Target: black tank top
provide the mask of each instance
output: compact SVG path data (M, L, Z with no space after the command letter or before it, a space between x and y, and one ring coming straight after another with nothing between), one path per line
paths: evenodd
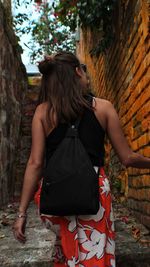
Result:
M92 162L93 166L103 166L104 164L104 155L105 157L104 142L105 132L100 124L97 119L93 111L88 109L86 109L83 115L78 129L79 137L83 144ZM60 123L46 138L46 164L51 156L52 156L57 147L63 139L66 133L68 126L68 124L64 123Z

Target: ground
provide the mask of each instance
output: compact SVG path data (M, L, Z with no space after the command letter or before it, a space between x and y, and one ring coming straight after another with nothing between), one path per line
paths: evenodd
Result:
M28 213L28 221L26 230L27 240L26 244L21 244L14 239L11 228L15 217L18 206L18 202L14 202L0 210L0 247L1 251L0 258L0 267L48 267L53 266L52 261L52 255L55 238L54 234L50 230L46 229L42 223L39 218L37 209L33 203L31 203ZM116 236L116 249L117 267L150 267L150 234L149 230L142 225L137 222L130 211L119 201L115 199L114 204Z

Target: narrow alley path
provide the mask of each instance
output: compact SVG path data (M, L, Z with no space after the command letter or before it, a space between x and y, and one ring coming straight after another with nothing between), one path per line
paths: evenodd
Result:
M53 245L55 241L55 237L53 233L49 230L44 228L38 216L37 210L34 204L32 203L29 208L28 213L28 220L26 232L27 240L26 244L21 244L14 239L12 233L11 229L11 225L14 219L17 208L17 204L12 205L8 205L6 209L0 211L0 247L1 251L0 256L0 267L49 267L53 266L52 261L52 257ZM114 205L115 216L116 238L116 245L117 267L150 267L150 232L142 225L137 223L128 210L119 203L115 202Z

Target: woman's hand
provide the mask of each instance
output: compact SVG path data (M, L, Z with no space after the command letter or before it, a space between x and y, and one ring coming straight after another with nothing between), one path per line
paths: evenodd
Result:
M22 243L25 243L26 241L26 237L24 233L25 233L26 221L26 217L18 217L14 223L12 228L15 239Z

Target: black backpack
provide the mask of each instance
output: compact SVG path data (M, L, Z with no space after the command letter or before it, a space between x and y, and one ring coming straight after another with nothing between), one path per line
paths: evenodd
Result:
M97 214L99 207L99 192L98 177L99 173L96 172L88 155L82 143L79 138L78 131L78 127L80 122L79 118L75 123L75 124L68 127L66 134L64 138L55 151L49 160L46 168L44 172L44 176L43 181L40 199L40 214L46 214L59 216L80 215L88 215Z

